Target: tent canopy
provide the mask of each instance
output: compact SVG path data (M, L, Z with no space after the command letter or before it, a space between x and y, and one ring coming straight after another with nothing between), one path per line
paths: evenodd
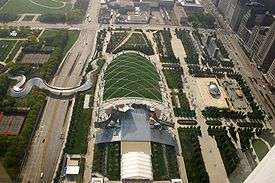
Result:
M153 180L152 169L151 156L142 152L129 152L127 153L122 155L121 166L121 179L138 179Z

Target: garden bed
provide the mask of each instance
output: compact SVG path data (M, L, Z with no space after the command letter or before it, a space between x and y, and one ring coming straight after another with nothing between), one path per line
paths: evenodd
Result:
M179 175L178 166L176 154L175 147L163 144L156 143L152 142L151 145L152 156L153 176L155 181L168 180L172 179L179 178Z
M182 155L184 159L188 181L189 182L193 182L208 183L209 181L209 177L207 172L205 166L202 156L201 151L199 140L198 138L201 134L200 130L196 128L178 128L179 137L181 145L182 151Z
M227 134L227 132L224 128L214 127L210 127L212 126L208 127L208 132L210 136L214 137L216 141L226 170L228 176L235 170L240 161L240 159L238 156L237 150L231 140Z
M138 51L143 53L147 55L153 55L154 53L154 51L152 47L152 43L147 39L146 35L142 32L140 33L133 33L130 38L126 41L126 43L121 46L114 51L113 53L118 53L124 50L129 50Z

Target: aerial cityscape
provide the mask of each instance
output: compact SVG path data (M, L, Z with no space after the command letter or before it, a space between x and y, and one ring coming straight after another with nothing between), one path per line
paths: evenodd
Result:
M275 183L275 8L275 0L0 0L0 183L167 183Z

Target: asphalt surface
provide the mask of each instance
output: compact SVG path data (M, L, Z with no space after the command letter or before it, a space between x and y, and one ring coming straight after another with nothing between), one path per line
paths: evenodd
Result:
M252 93L256 100L260 105L260 107L272 117L272 119L269 119L269 124L275 131L275 109L272 105L270 100L267 98L273 99L274 101L274 96L270 95L270 91L267 87L267 84L262 73L257 69L256 64L250 61L250 60L244 52L240 45L239 38L237 34L233 32L227 21L223 17L217 10L213 3L209 0L204 0L202 3L206 9L214 15L223 29L217 31L219 37L224 44L233 60L238 67L239 70L246 81L248 85L252 91Z
M47 98L47 103L38 129L33 140L29 156L22 174L23 182L51 182L63 147L69 125L72 108L74 101ZM100 3L96 1L90 1L87 13L92 19L91 23L86 22L82 24L75 25L57 24L48 24L37 22L12 22L7 24L10 26L29 26L33 28L59 28L78 29L82 31L77 42L70 51L69 57L65 61L50 85L62 87L73 87L78 85L81 81L83 68L87 59L93 53L96 31L100 28L106 28L110 25L98 25L97 19ZM229 36L229 40L223 39L228 44L227 46L236 48L235 58L236 56L237 61L242 63L240 68L245 75L249 74L244 78L249 81L248 77L253 76L258 78L261 74L251 69L251 65L248 67L246 58L238 44L236 36L230 38L229 34L225 37ZM122 25L126 28L153 29L155 30L162 29L168 26L162 25ZM255 93L257 101L261 103L261 105L265 106L263 100L258 91L257 88L255 90L252 83L248 82L249 85ZM192 29L191 27L173 26L169 26L172 29L179 28ZM222 34L232 33L231 29L226 29ZM43 178L39 177L43 171ZM219 19L222 23L222 19L219 15ZM275 130L275 124L273 121L273 127ZM77 63L74 62L79 56ZM114 27L118 27L121 25L115 25ZM1 27L5 24L0 24Z
M22 172L23 183L32 182L39 182L48 183L52 181L58 161L63 149L69 126L74 100L63 100L51 98L47 98L47 103L45 107L41 122L33 140L25 167ZM92 55L95 43L96 30L100 29L97 23L97 15L99 6L99 2L95 1L91 1L87 12L93 17L94 17L91 23L84 23L80 33L79 38L70 51L69 57L64 61L57 74L52 81L51 85L58 87L73 87L79 85L81 81L83 73L82 72L88 58ZM46 24L47 28L58 28L59 26ZM32 27L40 26L43 25L39 23L33 24L32 22ZM70 26L61 25L61 28L69 28ZM43 172L43 178L40 177ZM77 58L77 63L74 62Z

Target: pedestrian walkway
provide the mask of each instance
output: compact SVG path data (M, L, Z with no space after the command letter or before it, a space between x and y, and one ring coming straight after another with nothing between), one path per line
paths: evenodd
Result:
M208 134L207 130L208 126L205 122L205 120L202 115L201 111L203 108L203 104L199 101L201 101L200 96L199 89L196 84L194 79L188 73L188 69L184 59L185 59L186 55L185 51L180 39L177 38L174 31L172 31L172 38L171 43L175 56L180 58L180 63L183 68L189 87L188 87L190 91L188 91L194 95L192 96L196 96L196 100L194 101L197 107L196 110L198 126L199 124L201 127L202 137L200 138L199 139L201 147L202 156L205 164L206 169L208 173L209 177L211 183L225 183L229 182L225 169L222 159L215 140L210 136Z

